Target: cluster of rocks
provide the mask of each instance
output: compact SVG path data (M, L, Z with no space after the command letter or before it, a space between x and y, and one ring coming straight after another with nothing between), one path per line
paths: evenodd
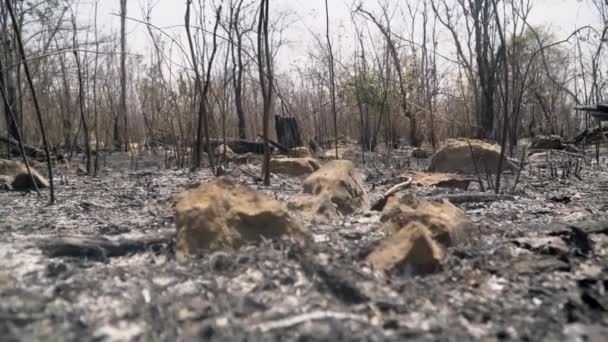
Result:
M313 242L303 223L330 223L356 212L364 212L370 210L370 202L361 176L351 161L337 159L321 165L306 148L298 148L288 156L272 157L270 168L272 172L297 177L303 177L301 192L284 204L260 192L256 192L228 178L219 178L209 182L196 184L176 197L177 254L185 257L223 248L238 248L247 243L254 243L269 239L289 238L305 244ZM447 249L465 242L472 229L473 225L462 210L447 201L437 203L418 199L411 195L401 195L397 192L388 197L383 208L378 228L387 237L371 250L364 260L373 270L386 273L427 274L440 270L444 262ZM497 169L501 156L499 147L477 140L457 139L450 141L432 156L429 172L406 172L401 176L413 185L458 188L466 191L472 179L467 174L478 172L492 172ZM516 166L505 157L503 164L506 170L515 170ZM233 160L238 158L231 153L225 153Z

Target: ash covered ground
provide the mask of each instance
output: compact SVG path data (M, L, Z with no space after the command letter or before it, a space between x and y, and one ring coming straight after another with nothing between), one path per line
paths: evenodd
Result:
M51 257L39 245L63 235L130 239L174 233L174 196L194 182L213 178L209 171L167 170L150 163L135 170L109 162L100 177L57 174L57 204L48 207L48 191L42 194L0 191L0 341L270 341L279 340L312 341L462 340L603 341L608 332L608 174L604 166L586 165L578 178L551 178L548 170L525 167L513 200L460 205L477 225L468 244L449 249L443 271L429 276L378 275L365 266L364 257L385 236L379 229L379 212L364 211L327 225L305 224L316 242L310 251L288 240L269 241L235 250L216 251L189 261L177 261L172 240L121 256L91 255L76 257ZM402 153L388 159L378 156L365 164L358 164L371 198L380 198L406 166L416 169L425 168L425 162L409 161ZM284 202L300 190L301 179L277 175L268 188L229 164L225 172L249 187ZM534 243L550 236L561 236L567 243L568 253L560 253ZM421 196L434 196L457 190L425 188L406 189ZM505 176L510 188L516 175Z

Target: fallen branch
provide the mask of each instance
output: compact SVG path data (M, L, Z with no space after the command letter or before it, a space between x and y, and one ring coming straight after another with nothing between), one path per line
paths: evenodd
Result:
M430 201L440 201L447 200L454 204L459 204L480 202L510 201L515 199L515 197L511 195L502 194L480 193L468 193L464 194L449 194L425 197L425 200Z
M28 156L35 159L43 158L44 156L44 151L36 147L23 143L23 147L27 155ZM12 138L9 138L0 136L0 142L1 142L10 146L14 147L17 152L19 148L19 142Z
M289 328L294 326L312 321L332 319L345 320L351 320L363 323L369 324L370 322L368 318L364 316L346 313L327 311L317 311L315 312L302 314L287 318L269 322L257 324L252 327L253 330L259 330L263 332L268 332L274 330Z
M105 237L65 236L50 238L37 242L37 246L49 257L73 257L99 259L103 260L112 257L118 257L144 251L172 243L176 232L171 231L144 238L136 239L109 239Z
M289 153L290 149L283 145L270 139L268 139L269 144L280 150L281 152L285 153ZM263 138L263 136L262 135L258 135L258 137Z
M258 176L258 175L251 171L241 167L238 167L241 172L242 172L246 175L252 178L255 182L259 182L262 181L262 178Z
M371 210L378 211L382 211L388 200L391 196L400 191L404 189L409 187L412 184L413 180L411 177L406 177L406 181L403 182L396 185L391 188L384 194L382 198L381 198L372 205Z

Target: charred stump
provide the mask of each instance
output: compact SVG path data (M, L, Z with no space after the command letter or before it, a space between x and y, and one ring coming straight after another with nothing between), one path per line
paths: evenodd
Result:
M281 145L291 149L291 148L303 146L303 144L298 124L296 118L287 117L275 116L275 126L277 137L278 143Z

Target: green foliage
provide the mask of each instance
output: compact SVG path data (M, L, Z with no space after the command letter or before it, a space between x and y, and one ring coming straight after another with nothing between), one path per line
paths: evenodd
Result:
M349 94L352 96L354 101L358 101L372 108L380 109L382 107L383 99L383 92L380 78L375 73L369 72L364 73L359 73L350 79L347 85Z

